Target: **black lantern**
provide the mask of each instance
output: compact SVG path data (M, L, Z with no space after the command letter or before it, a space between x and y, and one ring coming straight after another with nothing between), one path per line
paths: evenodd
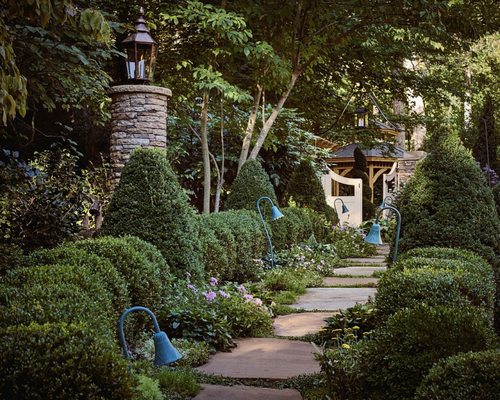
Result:
M367 128L368 126L368 111L366 108L362 107L358 107L355 111L355 117L354 124L355 128Z
M157 42L150 36L144 17L144 8L140 6L140 13L138 18L135 23L135 32L131 33L122 41L122 45L127 53L126 67L128 80L137 84L145 84L152 80L157 52Z

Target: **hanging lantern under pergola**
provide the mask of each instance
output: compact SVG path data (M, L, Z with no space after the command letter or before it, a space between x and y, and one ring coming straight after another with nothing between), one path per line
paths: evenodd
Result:
M354 127L357 128L367 128L368 126L368 111L366 108L362 107L358 107L355 111L354 117Z
M135 32L130 33L121 43L127 54L126 67L128 80L132 83L137 84L146 84L152 80L156 61L157 51L157 42L151 36L144 17L144 8L140 6L140 11L139 16L135 23Z

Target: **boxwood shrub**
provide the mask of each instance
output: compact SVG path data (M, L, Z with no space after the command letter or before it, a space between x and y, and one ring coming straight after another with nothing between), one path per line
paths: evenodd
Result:
M229 254L226 250L223 242L217 237L216 233L209 225L204 222L207 220L200 215L197 220L198 231L202 250L202 258L205 270L205 274L210 277L215 277L221 280L226 280L231 276L230 271L230 261ZM235 258L232 262L236 262Z
M277 250L283 250L299 243L300 240L305 236L303 232L303 223L299 217L299 213L294 211L295 208L287 207L280 209L284 216L284 217L274 221L268 224L271 233L273 245Z
M416 400L425 400L429 399L438 400L497 400L500 392L500 349L487 351L462 353L442 360L435 364L424 378L417 391Z
M242 167L232 184L224 206L224 210L239 210L244 209L252 211L257 211L256 201L262 196L268 196L277 206L277 200L273 185L271 183L268 175L258 160L248 160ZM271 208L267 201L263 201L260 206L263 212L268 212Z
M61 322L76 323L84 321L94 327L104 335L112 337L114 333L116 324L111 312L112 306L110 301L105 298L95 298L88 294L76 283L36 283L20 287L3 285L0 289L0 319L2 327L22 324L29 325L32 321L40 324Z
M30 254L27 261L28 266L34 267L38 265L61 264L83 268L93 277L101 282L112 295L113 307L116 313L121 313L124 309L130 307L131 301L128 292L128 286L126 280L111 263L108 259L87 252L70 244L66 244L52 249L44 249L38 250Z
M421 304L425 304L429 306L446 305L458 305L467 303L467 298L462 294L460 286L455 278L455 274L449 270L438 270L426 267L419 269L389 270L382 277L378 283L375 301L376 306L380 315L385 318L401 309L414 307ZM475 288L468 288L469 293Z
M11 326L0 330L0 398L7 400L29 399L34 400L57 399L91 400L106 399L124 400L136 398L136 382L125 361L111 341L104 338L89 328L91 322L70 324L63 322L56 322L48 324L32 323L28 325Z
M258 265L256 261L262 257L267 251L267 244L262 225L256 212L245 210L234 210L214 214L210 217L221 222L230 229L236 243L236 259L231 263L231 267L227 275L227 280L242 282L253 279L258 271Z
M202 214L199 219L199 223L207 229L214 235L218 242L218 247L216 243L216 248L213 254L206 255L205 252L210 249L205 248L210 245L210 241L214 241L210 236L210 232L207 239L200 236L204 250L204 260L206 273L218 277L220 281L226 281L231 279L233 275L233 270L238 264L238 244L230 226L225 222L225 218L220 216L226 212L220 213ZM218 261L215 262L216 255L220 250L219 246L223 246L223 253Z
M418 386L433 364L439 360L463 352L488 350L495 344L495 335L487 319L472 306L432 307L422 305L414 308L401 310L390 317L384 325L375 332L372 339L366 343L357 371L364 392L371 395L371 399L397 400L412 399Z
M489 269L491 268L488 262L481 256L469 250L458 248L436 247L423 247L419 248L413 248L404 253L399 256L399 261L409 258L417 257L430 258L435 258L451 260L458 260L467 261L477 265L479 267L483 267Z
M113 195L103 223L102 234L116 236L133 235L154 244L164 256L173 273L179 277L184 277L185 271L201 278L203 274L203 266L201 262L201 250L196 228L195 213L188 203L188 198L181 187L175 174L166 160L166 156L164 152L157 149L145 148L138 148L132 154L130 159L125 166L118 185Z
M394 268L399 270L404 269L412 270L424 268L432 268L438 270L444 270L452 272L455 280L459 286L460 292L474 305L483 307L490 315L493 313L494 305L495 288L493 271L487 262L474 262L459 260L435 258L414 257L412 258L406 258L397 262Z
M12 244L0 243L0 276L4 274L8 270L14 269L20 265L22 265L24 261L24 254L22 250L18 245Z
M162 281L163 274L161 268L149 260L145 253L137 251L127 238L101 237L101 238L78 241L67 245L72 246L103 258L107 259L124 278L127 283L130 298L133 305L141 305L150 308L153 312L161 307L165 293L166 287Z

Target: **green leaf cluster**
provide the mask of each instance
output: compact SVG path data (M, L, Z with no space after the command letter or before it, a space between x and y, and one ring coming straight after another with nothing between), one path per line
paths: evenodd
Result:
M179 184L175 175L167 162L165 153L159 150L140 148L134 151L123 171L118 186L113 194L102 228L103 234L117 236L132 235L154 244L160 251L176 276L181 277L187 272L197 277L203 277L203 267L201 256L200 242L198 236L194 210L189 206L187 197Z

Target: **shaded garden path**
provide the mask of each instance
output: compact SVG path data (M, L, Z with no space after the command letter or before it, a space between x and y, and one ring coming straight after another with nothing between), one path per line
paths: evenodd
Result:
M348 267L335 269L335 276L324 278L323 287L311 288L291 306L299 312L277 317L274 322L275 338L246 338L237 341L238 346L230 353L218 353L211 357L208 363L198 368L199 372L220 377L239 379L257 379L281 381L301 375L320 372L320 366L313 356L317 349L311 342L290 339L299 339L304 335L316 333L323 327L325 318L340 310L353 306L357 303L364 303L375 294L378 278L372 274L386 269L385 257L390 249L386 246L380 246L377 250L377 255L369 258L352 258L344 260ZM296 390L290 389L283 390L241 385L233 386L203 385L203 390L194 400L226 399L237 400L269 399L267 400L302 400L301 394Z

